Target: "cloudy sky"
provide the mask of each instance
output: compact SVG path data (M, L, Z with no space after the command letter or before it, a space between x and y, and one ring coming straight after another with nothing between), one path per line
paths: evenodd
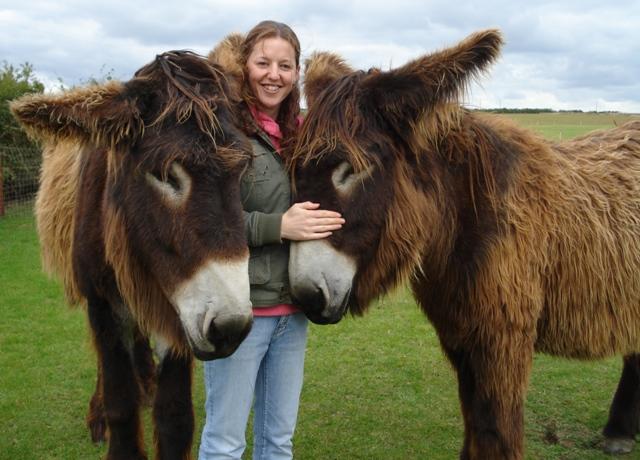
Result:
M38 78L52 88L61 81L70 86L107 75L124 80L158 53L172 49L188 49L205 54L229 32L245 32L261 19L273 19L289 23L299 35L305 56L316 50L329 50L340 53L356 68L367 69L374 66L386 69L399 66L408 60L455 43L476 30L498 27L507 39L500 61L472 88L464 103L471 107L487 108L500 107L605 110L640 113L640 0L615 0L611 2L588 0L418 0L318 0L312 2L280 0L187 0L166 2L162 0L85 0L0 0L0 60L15 65L28 61L35 67Z

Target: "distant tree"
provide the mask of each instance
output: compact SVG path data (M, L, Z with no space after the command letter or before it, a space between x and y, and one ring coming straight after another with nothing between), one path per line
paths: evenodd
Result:
M43 93L44 85L36 79L32 65L27 62L15 67L3 60L0 70L0 216L4 215L5 209L5 203L12 201L30 200L37 189L39 166L41 162L41 157L35 143L31 141L13 117L9 108L9 101L30 93Z
M33 66L30 63L26 62L16 67L4 61L0 70L0 145L15 146L30 146L32 143L10 113L8 102L25 94L34 93L42 93L44 90L44 85L35 78Z
M114 80L114 74L115 70L113 68L107 69L104 64L100 69L100 73L97 77L92 75L85 79L81 79L79 83L80 86L101 85L113 80Z

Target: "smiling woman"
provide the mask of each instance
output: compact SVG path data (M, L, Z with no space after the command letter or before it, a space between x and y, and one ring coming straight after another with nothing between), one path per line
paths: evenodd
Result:
M290 43L281 38L266 38L253 48L246 65L250 87L255 97L255 102L258 109L276 120L280 106L284 100L291 92L299 77L299 69L295 60Z
M245 218L245 230L250 249L249 275L254 316L254 325L248 337L231 357L205 364L206 402L207 417L200 446L200 459L241 458L246 445L245 432L252 402L254 398L254 459L291 458L293 436L302 384L307 328L307 319L292 302L289 292L288 260L289 256L289 240L324 238L342 226L343 220L338 213L318 209L315 203L291 203L290 183L284 165L300 121L298 78L299 74L300 44L294 32L287 25L272 21L258 23L244 38L233 36L225 40L226 46L214 51L214 60L226 56L225 68L236 67L232 73L239 77L243 102L241 109L245 131L250 139L253 150L253 161L241 180L241 195Z

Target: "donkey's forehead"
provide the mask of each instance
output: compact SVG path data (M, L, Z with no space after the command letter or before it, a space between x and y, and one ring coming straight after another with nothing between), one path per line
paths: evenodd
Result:
M156 145L148 145L141 150L143 154L135 162L152 169L166 169L171 163L176 161L183 164L189 164L197 168L212 169L220 173L234 170L247 164L251 160L249 151L239 146L225 146L206 136L201 136L201 140L197 142L180 143L175 141L161 142Z

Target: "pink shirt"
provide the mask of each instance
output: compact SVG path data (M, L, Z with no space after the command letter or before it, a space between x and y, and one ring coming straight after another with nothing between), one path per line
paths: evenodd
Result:
M273 145L276 149L280 154L281 142L283 136L278 123L268 115L260 111L255 106L249 106L251 112L257 124L269 137ZM254 316L281 316L293 314L300 312L300 311L296 306L289 304L279 304L271 306L253 308L253 312ZM299 123L302 122L300 118Z

